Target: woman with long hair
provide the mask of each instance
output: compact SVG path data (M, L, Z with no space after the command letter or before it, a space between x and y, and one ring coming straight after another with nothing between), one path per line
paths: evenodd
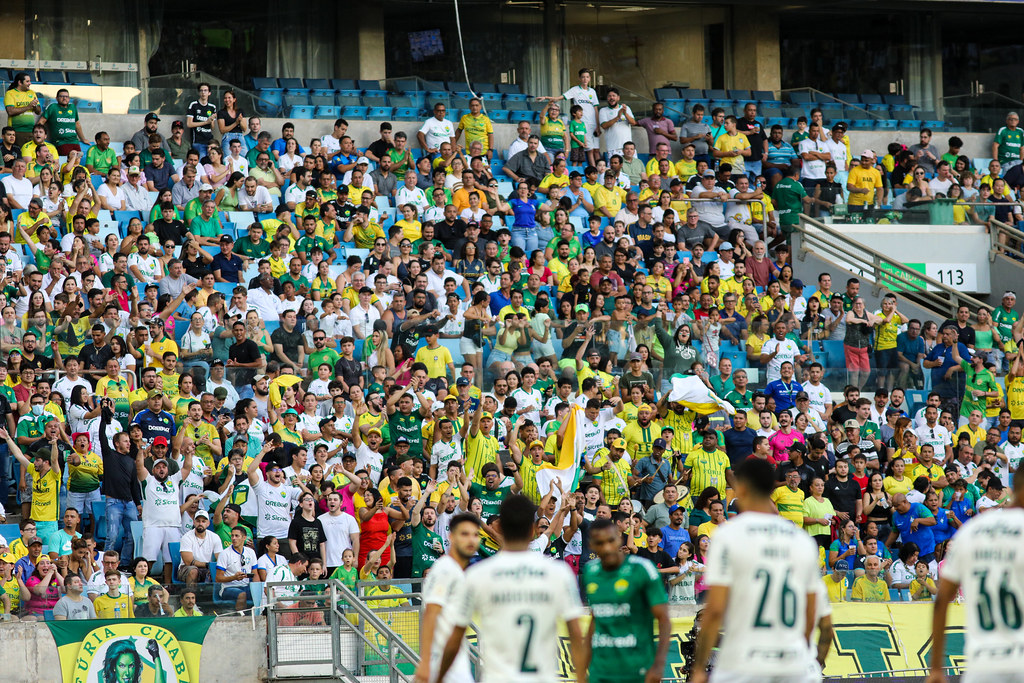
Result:
M60 598L64 588L64 580L58 571L57 566L46 553L39 557L38 562L25 583L18 577L21 600L23 607L28 616L37 619L42 618L45 612L52 609Z
M32 140L32 131L36 121L36 116L42 115L43 111L37 94L31 88L31 76L26 72L18 72L14 77L5 94L4 101L8 116L8 125L15 130L15 144L21 147Z
M386 324L382 326L375 326L370 336L364 343L363 355L366 367L371 368L379 365L384 367L389 376L395 371L395 357L389 346Z
M218 211L233 211L237 210L238 204L238 192L243 188L246 175L238 171L233 171L224 184L216 193L214 199Z
M862 499L862 509L865 523L870 522L875 522L879 529L879 536L887 539L892 511L891 498L884 488L884 478L881 472L874 471L869 477L868 485ZM886 530L882 536L883 526Z
M367 557L371 552L386 548L379 559L382 566L390 562L391 548L387 547L391 519L409 519L409 512L390 507L385 507L382 495L376 488L369 488L364 495L366 506L357 509L358 520L361 526L360 539L360 547L357 567L361 567L366 563Z
M464 325L460 345L460 349L466 362L472 363L475 371L474 380L479 388L483 372L482 360L484 339L495 335L494 318L490 313L489 304L490 298L489 294L483 291L478 291L473 296L471 304L464 313Z
M292 172L299 168L300 174L304 169L304 160L302 152L297 139L291 137L285 143L285 150L279 155L278 162L278 166L282 173L286 175L291 174L295 176Z
M281 549L279 540L273 536L266 536L259 540L258 547L257 573L260 582L265 582L268 573L276 567L287 563L287 558L280 553Z
M246 116L238 105L237 97L233 90L227 88L222 95L222 107L217 110L217 126L221 136L221 147L227 149L232 140L238 140L241 144L240 155L245 156L249 150L245 140L245 134L248 124Z
M477 243L466 241L460 250L459 256L454 265L454 270L459 274L463 276L467 281L466 289L469 290L473 284L485 274L485 264L479 257L479 249Z
M207 150L207 163L203 165L204 176L202 180L211 185L215 190L225 185L231 174L231 168L224 164L224 155L221 147L214 145L210 145Z

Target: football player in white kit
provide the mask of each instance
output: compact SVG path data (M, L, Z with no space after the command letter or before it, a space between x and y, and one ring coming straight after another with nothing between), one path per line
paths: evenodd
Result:
M499 512L498 529L504 540L503 549L493 557L471 567L460 582L452 603L455 626L444 649L439 674L441 681L451 667L462 645L467 626L473 619L479 637L484 683L555 683L559 678L559 643L557 623L564 620L568 631L573 669L582 670L584 643L579 618L583 613L576 578L565 563L530 551L537 507L524 496L516 494L503 499Z
M719 527L711 544L705 574L708 589L691 683L705 683L708 679L706 667L720 630L724 627L711 681L715 683L805 683L814 680L808 669L810 638L818 616L816 582L820 582L817 546L806 532L778 515L769 498L775 486L774 467L761 459L747 459L736 468L736 488L741 514Z
M834 632L832 621L832 610L827 588L819 576L814 585L816 590L816 624L818 628L818 637L816 643L811 643L809 651L810 676L809 681L816 683L822 681L826 658L831 645Z
M454 626L453 613L455 609L452 599L457 587L465 578L464 572L470 561L476 554L480 543L480 519L470 513L461 513L451 518L449 529L449 552L436 561L429 570L423 585L424 606L420 636L421 659L414 676L414 683L435 683L443 651ZM474 683L465 644L460 648L453 664L444 679L444 683Z
M942 564L933 617L931 670L927 683L944 683L946 679L943 669L945 663L946 619L949 605L961 590L964 596L966 625L964 653L967 664L962 679L964 683L1024 683L1024 529L1024 469L1018 469L1013 476L1013 507L988 511L969 520L957 533Z

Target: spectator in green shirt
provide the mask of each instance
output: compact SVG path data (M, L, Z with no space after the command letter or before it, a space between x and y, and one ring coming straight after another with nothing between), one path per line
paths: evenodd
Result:
M77 105L70 101L70 95L67 89L62 88L56 92L56 102L49 104L37 123L47 126L49 138L57 148L60 156L66 156L73 150L80 150L79 142L86 143L88 142L83 132L78 112Z
M105 176L111 168L119 165L119 160L114 150L109 147L110 137L105 131L101 131L96 134L95 139L96 144L90 147L86 155L85 164L91 174Z
M208 198L203 202L201 214L192 219L189 225L189 233L188 237L193 238L201 245L208 246L216 246L223 229L220 224L220 220L215 211L215 203ZM210 187L208 184L202 187Z

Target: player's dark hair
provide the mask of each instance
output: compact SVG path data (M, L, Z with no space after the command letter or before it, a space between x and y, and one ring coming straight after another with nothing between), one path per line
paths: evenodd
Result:
M532 540L534 528L534 524L537 507L526 497L520 494L514 494L505 498L501 504L499 513L501 533L507 541L518 542L524 542Z
M464 523L470 523L479 528L480 526L480 521L475 514L464 512L453 516L449 523L449 531L454 532L457 528L457 527Z
M591 522L588 532L590 538L594 537L595 533L605 530L612 530L614 534L618 534L618 527L613 519L599 518Z
M737 466L735 474L737 481L746 483L757 495L766 498L770 496L775 487L774 467L766 461L758 458L744 460Z

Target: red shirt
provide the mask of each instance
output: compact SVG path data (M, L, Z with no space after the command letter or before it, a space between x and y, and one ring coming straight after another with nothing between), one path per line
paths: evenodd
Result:
M748 276L752 279L757 287L766 287L770 280L772 264L771 260L766 257L762 261L758 262L754 257L746 259L745 263Z

